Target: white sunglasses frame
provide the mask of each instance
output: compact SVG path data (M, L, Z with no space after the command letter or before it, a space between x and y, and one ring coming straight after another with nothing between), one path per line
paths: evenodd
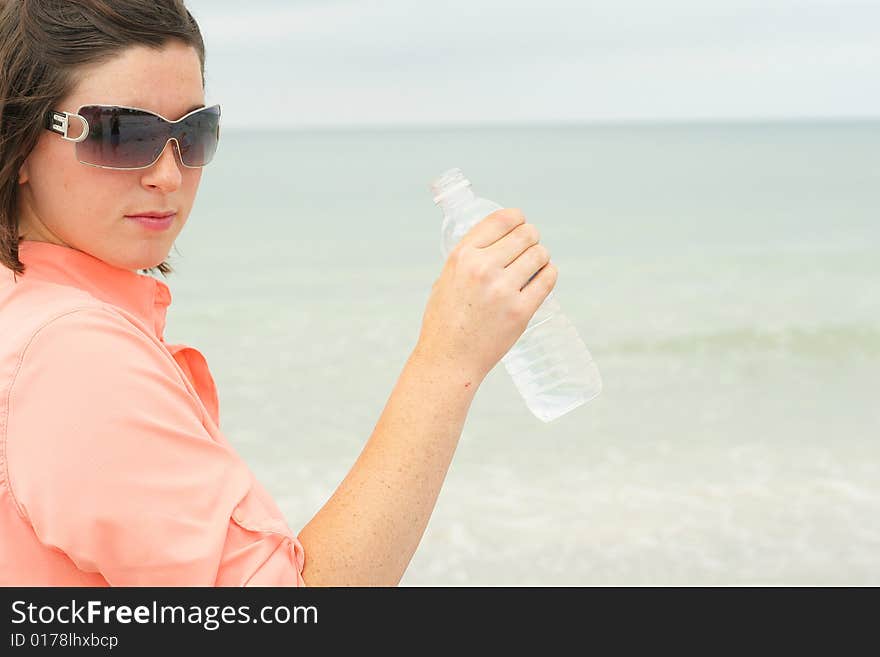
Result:
M139 111L162 119L170 124L178 124L193 115L203 111L216 108L222 117L221 104L198 108L194 110L177 120L172 121L157 113L142 108L120 105L90 104L84 104L79 106L75 113L66 112L50 111L47 129L60 135L64 140L75 143L80 143L88 137L90 128L87 120L79 114L84 107L115 108ZM173 141L180 155L180 145L176 137L170 137L157 156L150 164L139 167L113 167L84 162L77 158L78 162L84 165L104 169L122 171L132 171L150 169L161 157L169 143ZM80 119L83 127L82 134L76 137L69 137L70 118ZM200 169L207 165L195 166L185 165L181 154L179 159L182 166L191 169ZM220 136L220 122L218 118L218 144Z

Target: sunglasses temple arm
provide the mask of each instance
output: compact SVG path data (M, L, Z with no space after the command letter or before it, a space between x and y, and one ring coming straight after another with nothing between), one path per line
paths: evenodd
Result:
M65 140L73 142L82 142L89 136L89 125L85 118L77 114L73 114L66 112L60 112L50 111L47 116L47 121L46 128L61 135ZM82 124L82 132L78 137L74 138L68 136L70 119L72 118L79 119Z

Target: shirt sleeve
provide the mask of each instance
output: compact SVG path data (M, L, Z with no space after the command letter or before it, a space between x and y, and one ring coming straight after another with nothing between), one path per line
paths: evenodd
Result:
M73 311L52 320L33 335L24 352L8 401L7 458L10 487L17 506L43 544L63 551L81 570L100 573L111 586L276 586L303 585L304 551L270 497L226 440L217 440L204 425L204 408L189 390L171 355L120 314L103 306Z

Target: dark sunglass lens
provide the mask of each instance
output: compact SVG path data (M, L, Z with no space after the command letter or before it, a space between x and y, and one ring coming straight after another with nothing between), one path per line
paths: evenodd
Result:
M167 124L159 117L142 111L113 107L89 106L81 109L80 113L89 123L89 135L85 141L77 143L77 155L80 161L89 164L124 169L137 168L149 166L160 155L170 136Z
M182 162L189 167L199 167L204 166L212 160L217 149L219 141L220 106L213 106L198 111L173 126L173 133L179 143Z

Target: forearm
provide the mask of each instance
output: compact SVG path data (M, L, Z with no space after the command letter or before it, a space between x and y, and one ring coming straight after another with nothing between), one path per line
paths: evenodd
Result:
M461 434L465 419L481 377L417 349L407 361L371 436L351 470L331 497L299 535L306 557L303 578L309 586L359 586L396 585L405 571L424 533Z

